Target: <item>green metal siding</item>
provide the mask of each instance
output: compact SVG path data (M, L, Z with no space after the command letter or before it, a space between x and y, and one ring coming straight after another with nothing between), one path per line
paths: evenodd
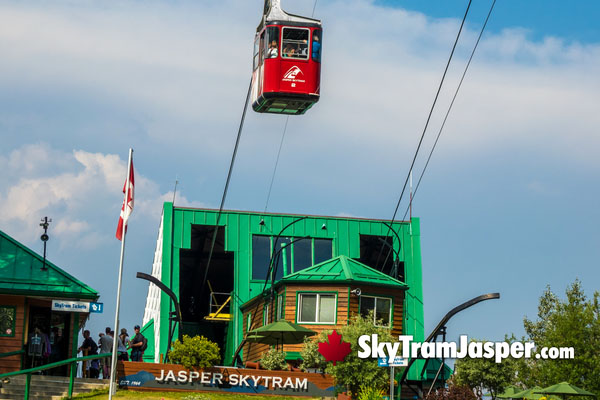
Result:
M223 211L218 225L225 226L225 251L234 252L234 291L236 295L232 297L231 312L233 316L227 334L226 358L231 356L243 338L243 321L240 306L261 292L264 282L252 281L252 235L256 234L277 236L283 227L303 216L286 214L265 214L237 211ZM307 218L292 225L282 233L282 237L296 237L309 236L313 238L331 239L333 243L332 256L345 255L352 258L360 258L360 235L387 235L389 230L382 221L342 217L307 216ZM162 281L179 296L179 249L189 249L191 245L191 228L192 224L215 225L217 217L218 210L173 207L172 203L165 203L163 217L163 244ZM414 218L411 222L394 222L393 228L397 231L403 242L401 247L392 232L393 246L405 264L405 278L410 290L406 291L405 318L406 333L414 335L417 340L424 338L423 323L422 280L419 234L419 220ZM160 352L164 354L167 348L168 328L168 316L172 306L169 298L163 293L161 297L160 326ZM262 218L265 223L263 227L259 224ZM324 223L327 229L321 229Z

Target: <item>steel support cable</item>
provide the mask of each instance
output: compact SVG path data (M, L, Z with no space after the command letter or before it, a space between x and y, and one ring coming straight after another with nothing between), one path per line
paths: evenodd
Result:
M286 118L286 120L276 159L269 187L264 209L263 211L263 215L266 213L270 199L271 194L274 181L280 157L281 152L285 137L290 116L288 115ZM311 17L314 17L314 14L318 0L315 0L312 11ZM318 91L321 86L316 90Z
M266 201L263 213L264 214L266 213L274 181L279 161L281 152L285 137L289 120L289 114L286 118L286 120L283 132L278 151L274 168L272 175L271 180L269 187Z
M207 279L214 248L219 227L220 218L222 213L227 194L238 149L242 131L252 88L252 80L251 78L249 85L244 107L239 126L235 144L233 151L228 173L216 221L214 232L212 238L209 254L207 262L204 276L201 287L201 296L203 295L204 289Z
M425 165L421 173L414 191L413 194L413 199L417 192L425 172L428 166L434 151L436 147L449 115L452 109L463 82L481 38L483 34L493 10L497 0L493 0L492 4L486 18L470 56L451 102L449 106L432 148L430 152ZM410 204L403 217L404 220L410 209Z
M432 104L416 150L414 155L408 172L399 198L394 211L390 224L394 222L409 180L412 171L417 158L424 138L435 107L451 62L465 23L469 11L473 0L469 0L468 4L450 54ZM383 251L383 245L382 245L375 265L377 266ZM390 228L389 227L386 236L388 236L390 232Z

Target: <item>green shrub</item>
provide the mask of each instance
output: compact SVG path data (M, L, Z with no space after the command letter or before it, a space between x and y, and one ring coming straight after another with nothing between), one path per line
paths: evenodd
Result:
M381 400L384 394L384 391L380 389L371 386L361 385L359 391L358 400Z
M272 348L267 352L263 354L263 358L259 361L261 365L268 370L285 370L288 366L285 360L285 352Z
M306 372L309 369L314 369L323 370L327 367L327 363L323 356L318 352L318 346L319 340L314 340L309 337L305 337L303 347L300 353L302 359L301 370Z
M172 348L168 354L169 360L174 363L182 365L188 369L211 367L220 362L220 350L217 344L201 336L190 337L184 334L182 343L178 340L174 342Z
M354 397L360 393L360 386L370 387L377 389L385 389L389 383L389 368L383 368L378 366L377 359L360 359L358 356L358 338L363 335L378 334L379 342L394 342L389 328L377 326L373 325L373 318L372 314L366 318L357 315L352 318L349 325L343 327L338 331L342 336L342 340L351 344L351 353L347 355L343 362L338 362L335 366L331 363L327 363L326 373L333 375L337 385L346 387ZM327 341L327 336L331 331L328 332L322 331L317 340L319 342L323 342Z

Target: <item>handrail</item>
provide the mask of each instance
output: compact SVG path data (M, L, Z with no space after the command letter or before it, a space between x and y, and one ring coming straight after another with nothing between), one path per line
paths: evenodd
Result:
M15 355L17 355L25 353L25 350L21 349L21 350L9 352L4 353L0 353L0 358L7 357Z
M20 375L26 375L26 383L24 399L28 400L30 388L31 374L37 372L44 370L49 369L68 364L73 364L77 362L113 356L112 353L103 353L101 354L97 354L80 357L76 357L40 366L24 370L16 371L0 374L0 379ZM74 374L74 365L72 365L69 384L68 398L72 398Z
M112 356L112 353L104 353L100 354L96 354L82 357L77 357L48 364L24 370L16 371L0 374L0 378L8 377L13 376L24 374L29 374L34 373L39 371L53 368L67 364L82 361L93 359L103 358Z

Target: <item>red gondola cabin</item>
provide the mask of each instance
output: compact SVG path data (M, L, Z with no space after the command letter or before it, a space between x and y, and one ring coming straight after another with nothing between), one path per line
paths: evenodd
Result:
M279 0L266 0L263 18L257 30L254 48L252 89L251 98L253 109L257 112L297 115L305 113L320 98L320 81L322 29L320 20L288 14L281 9Z

